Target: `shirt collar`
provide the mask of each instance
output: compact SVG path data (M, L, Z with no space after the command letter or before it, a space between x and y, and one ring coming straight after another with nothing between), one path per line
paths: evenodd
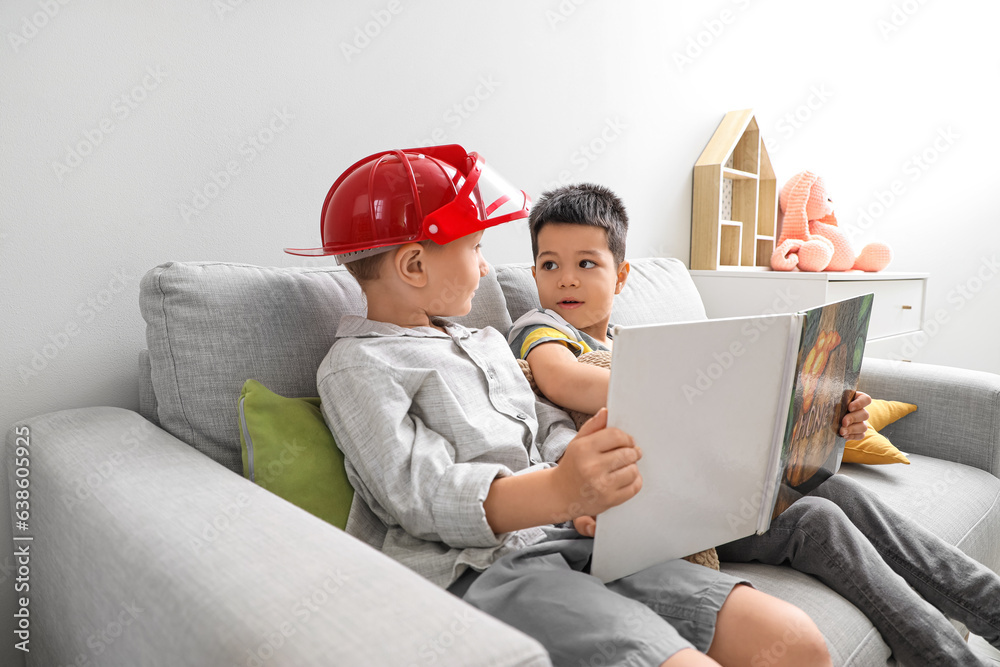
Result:
M377 321L354 315L345 315L340 320L336 334L337 338L358 337L405 337L428 338L469 338L469 329L459 324L440 318L431 318L434 323L445 328L447 333L425 326L410 328L404 327L394 324Z

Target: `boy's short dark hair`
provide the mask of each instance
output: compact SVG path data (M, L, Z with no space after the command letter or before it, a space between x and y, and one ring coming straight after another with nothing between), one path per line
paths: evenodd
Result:
M532 245L533 259L537 259L538 251L537 233L548 223L563 223L587 225L604 228L609 248L617 265L624 261L625 255L628 218L624 204L618 196L608 188L600 185L584 183L566 186L545 192L541 196L532 206L529 218L529 225Z

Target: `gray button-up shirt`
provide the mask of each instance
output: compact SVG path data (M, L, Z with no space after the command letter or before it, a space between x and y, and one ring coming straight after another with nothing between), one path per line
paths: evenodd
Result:
M444 588L453 583L469 566L481 571L504 554L542 539L540 527L496 535L489 527L482 504L494 479L554 465L576 433L571 420L563 411L535 397L501 334L492 328L473 330L445 320L435 320L447 333L428 327L406 328L347 315L339 323L337 339L318 369L317 380L323 413L346 460L346 472L355 492L346 530Z

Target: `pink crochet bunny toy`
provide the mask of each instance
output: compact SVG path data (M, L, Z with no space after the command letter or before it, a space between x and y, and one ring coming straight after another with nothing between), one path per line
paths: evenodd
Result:
M804 171L791 178L782 188L779 199L780 207L784 214L779 240L771 259L772 270L789 271L797 268L803 271L839 271L856 270L873 272L883 270L892 260L892 250L884 243L869 243L856 255L846 234L840 230L833 212L832 200L828 197L822 178L808 171Z

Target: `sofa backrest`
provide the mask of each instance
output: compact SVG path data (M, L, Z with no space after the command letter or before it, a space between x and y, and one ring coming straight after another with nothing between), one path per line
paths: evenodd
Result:
M287 396L316 396L315 372L334 340L337 324L344 314L365 314L364 299L354 279L340 267L318 268L276 268L227 263L191 263L171 262L155 267L144 276L140 285L140 309L146 324L147 355L140 355L140 366L148 359L148 369L140 368L140 405L155 423L232 470L243 473L236 406L244 382L252 377L276 393ZM482 280L469 315L455 320L471 328L493 326L505 332L512 324L494 270Z
M706 319L706 313L700 295L683 263L673 258L641 258L630 261L631 271L622 291L615 299L611 320L614 324L631 325L698 320ZM530 263L516 263L497 266L497 277L503 292L511 319L515 320L529 310L540 307Z
M253 378L273 391L284 396L316 396L315 372L334 340L337 324L344 314L364 314L364 300L356 283L342 267L314 268L279 268L208 262L185 263L171 262L155 267L146 274L140 284L140 309L145 320L148 351L140 355L140 409L147 418L233 471L243 473L236 406L244 381ZM616 300L613 321L620 324L641 324L706 318L702 302L684 265L677 260L656 258L635 260L626 287ZM482 279L469 315L455 320L471 328L492 326L505 333L515 318L539 304L528 264L499 265Z

